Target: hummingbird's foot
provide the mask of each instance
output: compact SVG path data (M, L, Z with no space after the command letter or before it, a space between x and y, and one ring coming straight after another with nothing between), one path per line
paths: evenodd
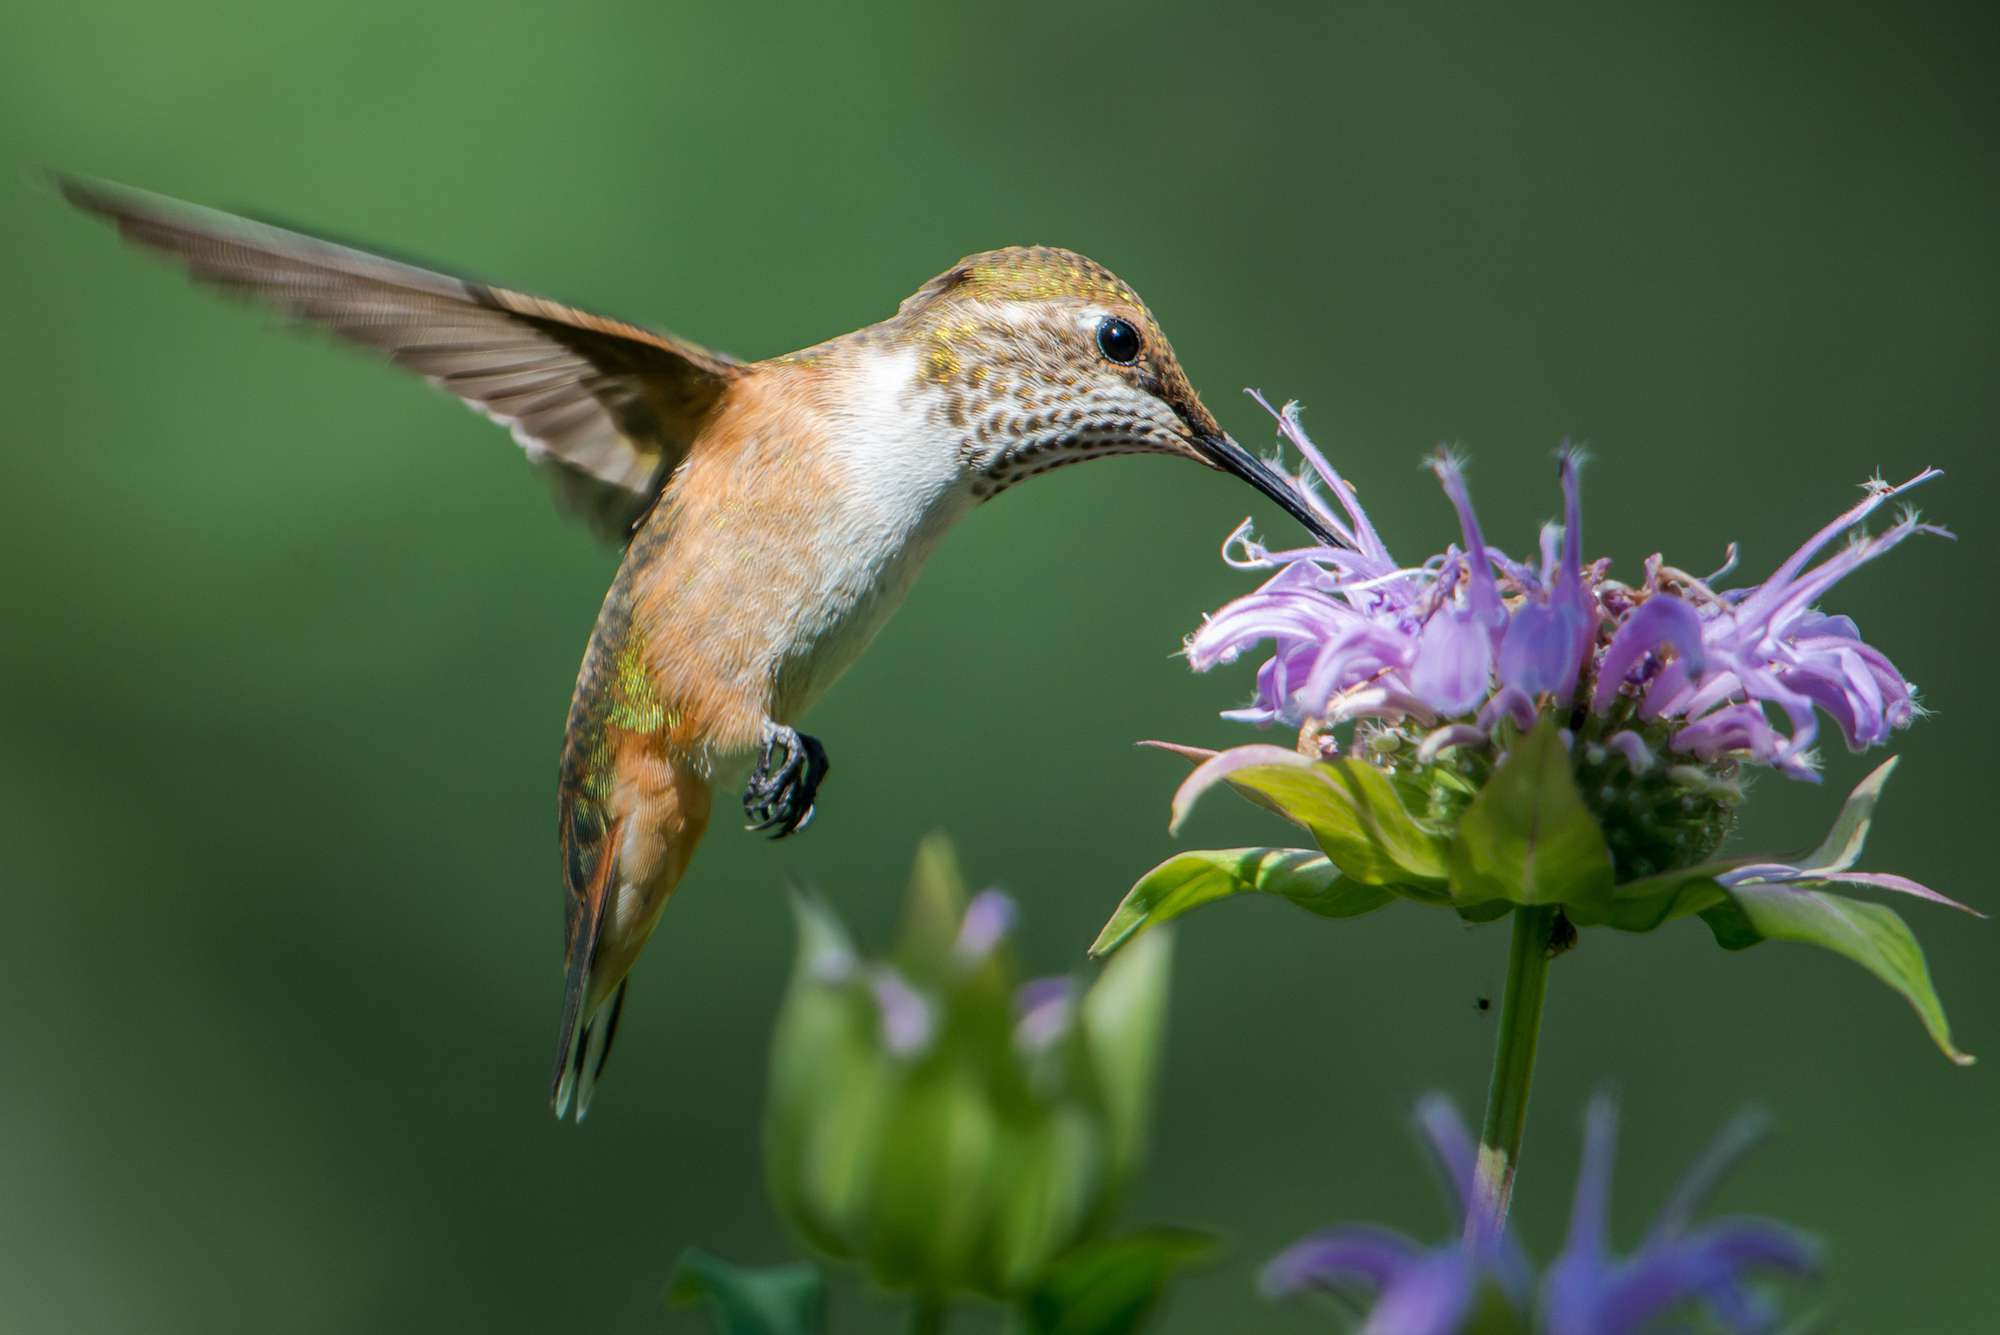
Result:
M743 804L751 831L771 830L774 840L805 828L813 816L816 791L830 767L824 748L815 738L800 733L788 726L766 723L758 763L744 791Z

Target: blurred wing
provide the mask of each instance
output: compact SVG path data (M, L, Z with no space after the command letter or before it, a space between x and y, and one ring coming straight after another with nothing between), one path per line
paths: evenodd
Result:
M387 356L510 429L532 460L551 466L559 494L604 534L622 541L686 451L700 420L741 367L733 358L677 339L517 292L460 279L250 220L122 187L58 177L55 185L72 205L113 222L127 241L168 258L205 283Z

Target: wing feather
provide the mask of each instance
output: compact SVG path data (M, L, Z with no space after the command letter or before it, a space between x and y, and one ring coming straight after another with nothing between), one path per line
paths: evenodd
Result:
M703 417L742 367L735 359L682 340L538 297L444 274L307 235L123 187L58 176L55 186L72 205L114 223L127 241L176 263L198 281L369 350L424 378L508 429L532 459L551 468L560 494L607 535L622 539L684 455Z

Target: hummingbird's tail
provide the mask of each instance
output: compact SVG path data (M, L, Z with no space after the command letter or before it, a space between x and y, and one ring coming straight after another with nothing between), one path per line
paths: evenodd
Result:
M577 1121L582 1121L588 1110L616 1033L629 983L628 979L620 982L607 1001L592 1014L567 1027L559 1051L552 1098L555 1113L559 1119L567 1117L573 1102Z
M692 765L661 763L643 739L614 754L624 765L614 771L614 816L606 821L588 793L565 786L560 829L568 903L563 1005L549 1088L550 1105L558 1118L586 1116L618 1026L629 974L684 873L706 825L711 800L707 775Z
M551 1106L559 1120L568 1116L573 1103L579 1122L585 1116L610 1046L624 998L626 982L621 978L609 996L599 1000L594 983L603 930L616 893L608 882L615 880L621 821L608 830L605 841L614 851L607 855L600 851L580 903L585 921L573 925L566 962L563 1004L550 1091Z

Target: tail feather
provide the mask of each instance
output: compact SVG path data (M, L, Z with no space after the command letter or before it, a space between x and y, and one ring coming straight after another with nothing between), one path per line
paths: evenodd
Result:
M620 983L610 999L597 1013L586 1027L584 1039L580 1046L582 1057L577 1070L575 1086L575 1118L580 1124L588 1113L600 1077L617 1031L630 979Z
M559 1054L560 1064L553 1082L552 1105L558 1119L567 1118L573 1106L575 1119L580 1124L586 1117L618 1027L629 981L621 982L608 1000L587 1018L569 1030Z
M596 1055L592 1059L590 1038L596 1019L606 1011L606 1004L591 1005L594 969L605 922L613 897L608 883L615 872L616 857L601 855L583 894L572 901L573 911L581 909L582 921L573 916L565 974L564 995L556 1054L550 1081L550 1103L558 1120L567 1117L587 1058L591 1063L587 1089L594 1085L608 1042L608 1033L598 1042ZM614 849L621 822L614 823L607 840ZM587 1091L577 1113L579 1121L588 1102ZM613 1000L622 1000L622 981ZM615 1024L615 1010L610 1017Z
M706 774L692 766L660 762L650 740L627 738L620 752L634 772L619 790L618 815L606 820L603 806L565 772L560 829L567 896L565 974L562 1014L549 1086L550 1106L557 1117L584 1120L622 1015L626 978L681 877L707 823L711 797ZM574 720L565 766L579 736Z

